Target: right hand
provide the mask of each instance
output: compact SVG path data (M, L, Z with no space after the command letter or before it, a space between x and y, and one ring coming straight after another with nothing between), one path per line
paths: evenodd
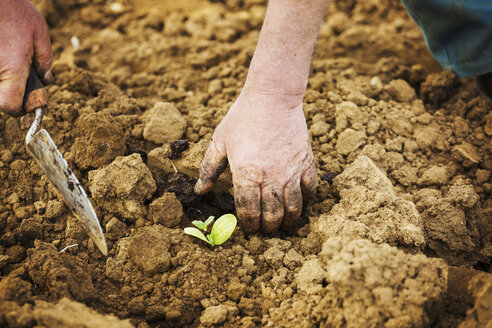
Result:
M51 66L53 57L48 27L46 22L40 13L26 0L0 0L0 6L2 10L0 16L0 109L12 116L21 116L25 114L23 107L23 99L26 83L32 63L41 81L49 85L54 81L51 72Z
M246 233L261 231L269 233L282 227L289 230L298 226L303 202L303 194L307 199L315 193L317 182L317 175L302 106L302 94L294 96L260 92L247 92L245 88L215 131L200 168L200 177L194 189L199 194L204 194L212 188L218 177L229 162L233 177L235 202L240 224Z

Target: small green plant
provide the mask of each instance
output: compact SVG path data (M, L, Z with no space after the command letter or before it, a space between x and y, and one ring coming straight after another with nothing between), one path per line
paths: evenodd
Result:
M237 224L237 218L232 214L226 214L217 219L213 225L210 234L205 235L202 231L207 232L209 226L213 221L215 217L211 216L205 221L196 220L191 223L198 228L191 227L184 228L185 233L200 239L208 243L211 249L216 245L220 245L227 241L234 231Z

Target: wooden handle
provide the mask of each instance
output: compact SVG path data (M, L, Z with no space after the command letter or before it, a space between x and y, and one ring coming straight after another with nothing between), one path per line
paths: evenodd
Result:
M23 104L25 112L28 113L38 108L46 108L48 104L48 99L46 90L44 89L44 85L39 79L36 73L32 67L31 67L29 76L27 80L25 92L24 97L24 104Z

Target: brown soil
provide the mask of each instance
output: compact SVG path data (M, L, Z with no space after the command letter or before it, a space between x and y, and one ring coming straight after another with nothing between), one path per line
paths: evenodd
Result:
M479 92L472 80L458 80L449 72L442 72L428 53L419 30L397 1L336 1L331 8L328 22L322 27L304 105L320 179L316 200L303 211L307 224L293 234L245 235L238 229L231 240L213 250L182 232L191 220L234 211L229 171L224 174L214 193L200 198L192 192L201 158L214 129L241 90L265 11L264 0L186 1L135 1L39 0L35 2L50 23L56 60L53 69L57 84L49 87L50 106L42 122L91 196L108 242L109 256L104 258L66 207L57 192L24 149L25 124L0 112L0 327L187 327L210 326L237 327L490 327L492 323L492 176L492 101ZM69 39L77 35L81 46L75 50ZM61 253L68 245L77 245Z

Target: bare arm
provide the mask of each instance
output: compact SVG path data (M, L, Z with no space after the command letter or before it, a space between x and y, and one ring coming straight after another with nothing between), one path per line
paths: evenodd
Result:
M306 88L312 55L318 32L328 5L328 0L270 0L265 19L244 87L240 95L216 130L201 166L200 178L194 190L201 195L212 188L218 176L229 162L233 176L236 209L244 230L251 232L261 229L267 232L275 231L282 226L288 228L296 225L302 209L302 194L308 195L314 192L317 182L317 175L302 108L302 99Z
M288 95L303 96L306 88L311 60L320 27L328 6L329 0L270 0L264 22L253 58L249 70L245 88L258 91L267 90L281 94Z

